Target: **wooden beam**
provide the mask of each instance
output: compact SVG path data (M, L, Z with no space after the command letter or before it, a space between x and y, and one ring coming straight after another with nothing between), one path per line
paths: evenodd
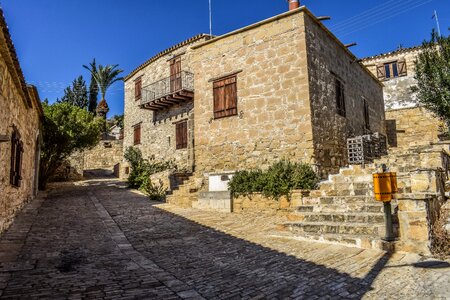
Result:
M11 138L7 135L0 135L0 143L3 142L7 142L11 140Z

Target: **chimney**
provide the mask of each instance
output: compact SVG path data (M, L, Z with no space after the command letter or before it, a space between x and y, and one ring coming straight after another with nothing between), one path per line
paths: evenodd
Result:
M289 4L289 11L299 8L300 6L299 0L288 0Z

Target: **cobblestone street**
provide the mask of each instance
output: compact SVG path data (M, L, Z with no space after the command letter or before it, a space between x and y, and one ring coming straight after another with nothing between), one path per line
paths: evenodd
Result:
M124 188L124 184L115 180L91 180L74 184L62 184L51 190L47 196L36 200L26 206L0 241L0 294L2 299L28 299L32 298L65 299L97 298L112 299L313 299L324 298L441 299L450 298L450 268L448 263L411 254L399 254L389 255L384 252L294 240L281 236L275 226L283 221L282 217L247 214L213 213L181 208L150 201L140 194Z

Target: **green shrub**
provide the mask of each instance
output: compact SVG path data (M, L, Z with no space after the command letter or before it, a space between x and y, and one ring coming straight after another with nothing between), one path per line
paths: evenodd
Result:
M277 199L284 194L289 200L292 190L297 189L312 189L316 188L318 182L318 178L310 165L303 163L295 163L285 159L275 163L265 171L259 169L247 171L247 170L237 172L229 183L230 190L233 197L241 195L245 196L252 193L258 192L263 193L264 196Z
M149 176L144 179L144 180L140 188L140 190L146 194L149 198L150 200L161 201L165 198L166 193L167 189L163 184L162 180L160 178L158 184L153 184Z
M164 171L170 169L176 169L176 165L173 161L157 162L153 159L149 160L142 158L142 153L139 149L132 147L128 147L125 152L124 156L126 160L130 163L131 167L131 171L129 175L128 180L129 187L143 190L147 188L150 180L150 176L156 173Z

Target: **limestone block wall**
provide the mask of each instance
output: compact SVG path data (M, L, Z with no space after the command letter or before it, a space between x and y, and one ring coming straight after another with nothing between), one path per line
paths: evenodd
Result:
M284 157L299 161L310 163L313 152L311 118L309 99L308 77L303 12L276 17L269 21L261 22L220 37L198 47L194 46L192 54L192 64L195 75L195 150L196 170L202 175L209 172L222 172L260 167L265 167ZM237 105L238 115L217 119L213 118L213 84L211 80L237 71Z
M83 166L84 170L90 170L101 169L106 170L113 171L115 165L123 161L123 140L107 140L105 141L100 141L98 145L91 149L84 152L84 164Z
M275 214L285 212L293 211L298 206L302 204L303 199L309 195L309 191L305 190L293 190L289 200L285 196L281 196L278 200L266 197L260 193L253 193L247 196L239 196L232 199L232 211L236 213L249 212L262 212L271 214Z
M416 80L414 79L415 71L415 62L420 51L419 46L414 48L400 50L364 59L362 62L376 77L377 73L377 65L392 62L398 60L406 60L407 76L393 78L383 81L385 105L386 109L395 109L413 107L417 105L415 93L411 92L411 86L416 85Z
M181 56L181 67L182 71L193 72L189 51L189 47L206 40L207 36L202 35L172 47L162 52L149 60L126 77L125 82L124 128L124 151L131 146L137 147L142 151L144 158L154 158L161 161L174 160L179 169L186 169L191 170L193 166L193 139L193 105L192 101L155 112L138 107L140 102L135 100L135 80L141 77L143 89L155 82L170 76L170 69L169 60L176 56ZM188 120L188 148L184 149L176 150L175 123L183 120ZM134 130L133 126L137 124L141 124L141 145L134 145Z
M347 162L346 142L347 138L373 132L385 133L384 122L385 118L382 85L371 75L366 68L358 63L356 58L334 37L310 16L305 14L305 21L309 82L314 144L314 153L315 161L323 175L338 172L340 166L345 166ZM335 81L337 77L344 85L346 117L341 116L337 112ZM369 110L369 130L365 129L364 108L364 100L366 100Z
M10 184L11 141L0 142L0 232L4 231L11 223L15 215L23 206L27 202L34 198L35 190L35 172L37 167L36 162L36 149L38 146L39 126L40 122L37 108L34 102L32 108L27 107L22 96L13 81L11 72L15 72L6 66L4 57L0 54L0 135L7 136L10 140L13 130L12 125L16 126L23 142L22 179L20 187L15 187Z
M412 107L408 108L389 110L386 111L387 129L387 133L389 137L391 147L395 147L407 149L413 146L422 145L426 145L432 142L436 142L439 140L438 135L444 131L445 131L443 122L439 121L432 113L423 107Z

